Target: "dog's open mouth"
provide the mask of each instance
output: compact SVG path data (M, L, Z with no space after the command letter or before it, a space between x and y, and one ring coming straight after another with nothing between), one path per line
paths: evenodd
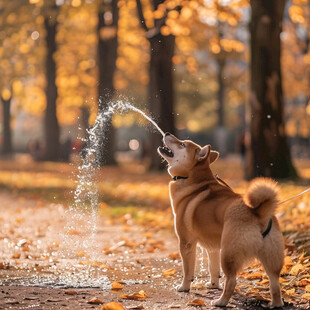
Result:
M174 154L171 149L170 149L166 146L162 146L164 147L159 147L159 149L160 153L169 157L173 157L174 155Z

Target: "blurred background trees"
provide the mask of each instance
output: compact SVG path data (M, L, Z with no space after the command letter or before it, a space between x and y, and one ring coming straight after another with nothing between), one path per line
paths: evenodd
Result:
M199 143L210 143L225 156L238 152L247 157L247 178L262 175L281 178L296 176L289 152L295 157L305 157L309 152L310 118L310 6L307 0L280 1L276 5L273 1L221 0L48 0L0 0L0 66L2 74L0 78L1 110L1 152L5 154L30 151L36 160L68 160L68 153L73 150L79 151L83 146L78 137L85 137L87 127L93 124L98 112L105 108L108 102L122 97L150 113L164 131L174 132L181 138L190 138ZM99 157L102 164L113 164L132 158L142 160L151 169L162 168L156 149L161 139L158 133L148 134L144 128L145 122L132 112L123 116L114 115L106 135L108 140Z

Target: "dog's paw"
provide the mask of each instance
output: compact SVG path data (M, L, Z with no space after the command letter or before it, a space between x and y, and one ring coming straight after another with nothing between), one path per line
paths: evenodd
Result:
M281 308L285 305L284 304L282 300L276 303L276 302L271 303L270 306L271 309L276 309Z
M227 305L227 301L223 300L221 298L216 300L215 300L211 302L212 306L225 307Z
M190 287L186 285L182 284L183 285L178 286L177 291L180 292L187 292L187 294L190 290Z
M217 289L222 287L218 284L220 283L211 282L207 282L206 287L210 289Z

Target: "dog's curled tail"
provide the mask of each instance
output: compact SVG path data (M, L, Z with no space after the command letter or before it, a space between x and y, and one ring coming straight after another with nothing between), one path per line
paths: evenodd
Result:
M276 182L270 179L264 178L258 178L253 180L250 184L245 197L245 201L249 206L253 208L253 212L260 218L262 222L268 221L273 215L277 206L278 202L278 195L279 189Z

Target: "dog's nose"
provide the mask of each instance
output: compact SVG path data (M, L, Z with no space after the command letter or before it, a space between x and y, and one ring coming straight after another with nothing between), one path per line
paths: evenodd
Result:
M166 131L165 136L167 136L171 135L168 131L167 133Z

